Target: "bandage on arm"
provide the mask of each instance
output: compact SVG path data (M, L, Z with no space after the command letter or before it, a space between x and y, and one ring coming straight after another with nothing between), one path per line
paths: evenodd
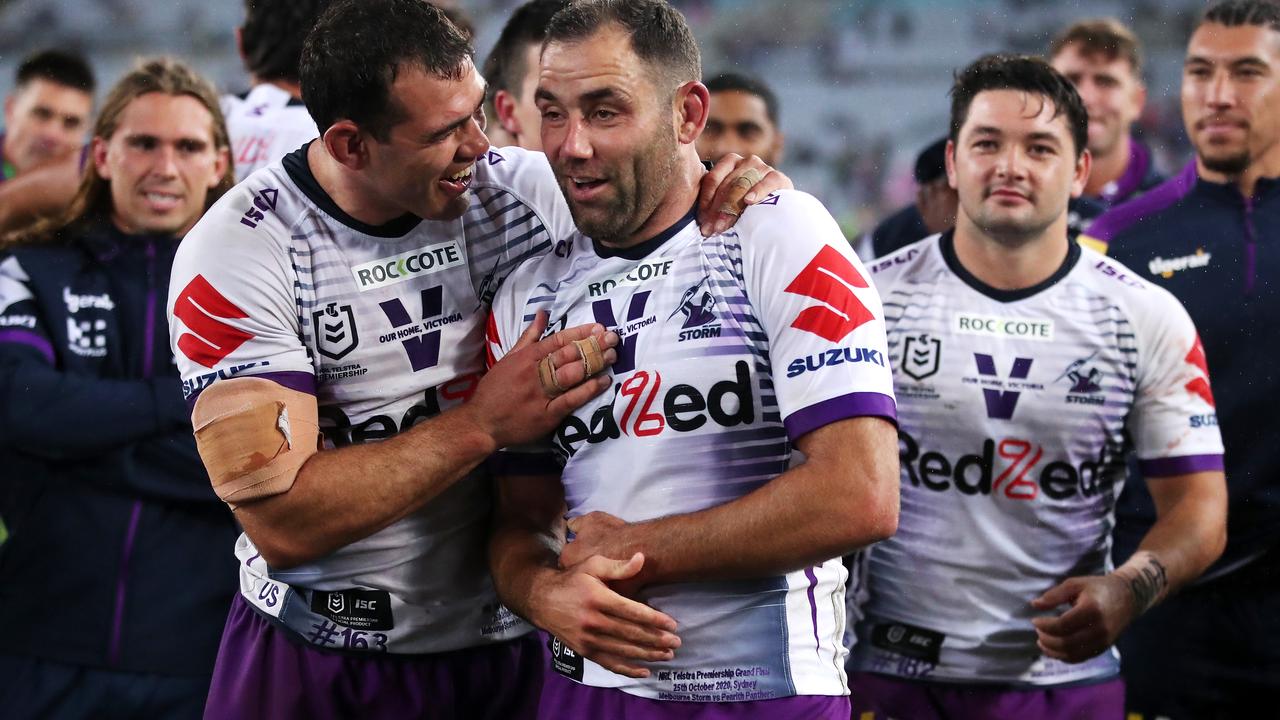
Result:
M287 388L268 379L244 377L216 382L202 393L195 404L192 417L197 447L217 496L232 507L287 492L293 485L300 469L307 459L319 450L318 407L314 396Z

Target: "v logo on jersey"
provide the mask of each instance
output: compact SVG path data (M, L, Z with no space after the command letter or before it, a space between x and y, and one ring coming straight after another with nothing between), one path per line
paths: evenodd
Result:
M605 299L592 302L592 309L596 322L608 329L613 329L619 332L621 341L616 349L617 359L611 367L615 373L624 373L636 369L636 348L638 333L634 331L626 331L616 320L612 300ZM632 295L628 306L626 318L627 323L639 320L644 317L648 298L652 292L645 290Z
M438 363L441 340L441 330L433 331L409 336L401 341L414 372L433 367ZM421 290L422 317L423 321L443 315L443 286L438 285ZM399 297L378 303L394 328L405 328L415 324Z
M791 327L815 334L833 343L840 342L862 324L875 318L856 296L851 288L868 288L868 283L857 271L849 260L833 247L825 246L783 291L816 299L824 304L803 309L792 323Z
M1186 383L1185 388L1190 392L1200 397L1211 406L1216 406L1208 379L1207 361L1201 341L1197 334L1195 341L1184 360L1199 369L1201 375Z
M1021 393L1017 391L998 390L990 388L982 388L989 418L1007 420L1011 419ZM988 377L998 377L995 365L994 358L990 355L975 353L975 359L979 374ZM1009 379L1024 380L1028 377L1032 364L1032 359L1026 358L1015 358Z
M221 294L201 275L196 275L184 288L175 302L172 314L183 322L189 332L182 334L177 341L178 349L189 359L208 368L212 368L254 336L219 319L245 319L249 315L232 303Z

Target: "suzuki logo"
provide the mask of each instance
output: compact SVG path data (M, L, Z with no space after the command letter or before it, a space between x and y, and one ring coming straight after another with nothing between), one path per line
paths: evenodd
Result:
M202 275L196 275L181 292L173 307L173 315L183 322L190 332L182 334L177 341L178 349L191 360L208 368L212 368L246 342L255 336L222 321L222 319L246 319L249 315L229 301L210 284Z
M817 300L825 304L803 309L792 323L791 327L815 334L833 343L839 343L859 326L875 318L850 288L869 288L868 283L857 271L849 260L832 246L825 246L783 291Z

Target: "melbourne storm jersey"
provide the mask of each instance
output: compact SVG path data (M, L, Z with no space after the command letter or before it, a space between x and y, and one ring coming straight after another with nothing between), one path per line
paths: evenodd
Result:
M279 160L286 155L319 135L316 125L301 100L293 97L286 91L272 84L265 83L255 86L244 98L232 95L221 98L221 105L226 121L237 183L242 181L255 171Z
M794 458L792 444L806 432L847 417L895 415L880 302L863 269L826 210L807 194L784 190L747 211L732 231L703 239L691 213L664 234L628 250L610 251L581 236L513 272L497 295L490 338L496 356L508 350L536 310L547 310L555 328L596 321L621 334L617 361L611 368L615 386L568 417L551 441L564 463L562 476L570 517L600 510L632 522L707 509L746 495L785 471ZM784 575L744 581L667 584L646 588L639 599L677 619L683 643L673 661L653 664L649 680L624 678L563 650L555 654L554 668L587 685L620 688L637 696L684 701L742 701L800 695L844 695L844 568L838 558Z
M571 234L572 222L543 155L512 148L490 151L475 163L470 209L456 222L432 222L408 215L381 226L368 226L344 214L322 190L307 167L305 147L239 184L214 206L183 241L175 262L169 303L171 338L189 399L219 379L243 375L261 376L316 396L326 448L385 439L462 402L473 391L484 366L484 325L497 283L522 260L550 249L553 240ZM361 651L408 653L438 652L507 639L530 628L498 605L488 574L485 549L491 496L488 480L476 471L408 517L329 556L286 571L269 569L246 535L238 541L242 593L248 601L315 645Z
M928 238L874 264L872 271L884 298L890 353L899 401L902 501L898 533L869 551L869 599L858 627L853 666L861 670L925 679L1046 685L1104 677L1118 672L1118 656L1113 650L1074 666L1039 655L1029 602L1068 577L1110 572L1114 505L1124 481L1127 454L1134 450L1148 478L1222 469L1222 448L1202 349L1188 314L1168 292L1138 279L1126 268L1073 242L1063 268L1040 285L1016 292L993 290L969 274L956 260L950 234Z

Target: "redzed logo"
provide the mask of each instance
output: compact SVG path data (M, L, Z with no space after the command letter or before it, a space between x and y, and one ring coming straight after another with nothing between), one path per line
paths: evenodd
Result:
M821 301L831 307L817 306L805 308L792 323L791 327L815 334L833 343L840 342L858 327L875 318L849 287L868 288L868 284L847 259L833 247L825 246L785 289L785 292L804 296Z
M1185 388L1190 392L1200 397L1211 406L1216 406L1212 393L1208 378L1207 362L1202 343L1198 334L1193 345L1185 358L1186 362L1198 368L1203 375L1195 378L1185 384Z
M192 361L209 368L213 367L254 336L219 320L219 318L233 319L246 318L247 314L224 297L201 275L197 275L184 288L175 303L173 314L184 323L189 332L180 336L177 343L178 349Z

